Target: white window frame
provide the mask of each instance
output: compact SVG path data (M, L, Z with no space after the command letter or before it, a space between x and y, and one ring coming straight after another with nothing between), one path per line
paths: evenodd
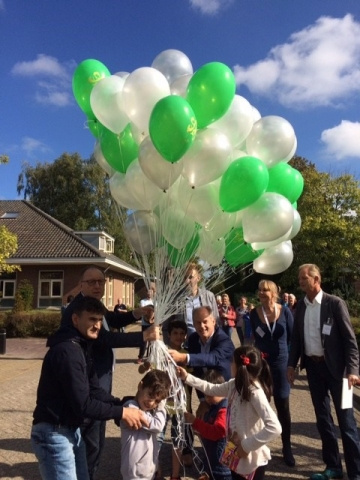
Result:
M15 298L16 288L16 282L15 278L14 280L2 279L4 280L0 280L3 284L1 294L1 298L4 299L13 299ZM13 284L13 296L5 295L6 288L6 284Z
M40 270L39 273L39 278L38 301L39 307L41 300L48 299L58 299L62 298L63 294L64 280L64 270ZM42 279L41 276L43 274L48 274L50 273L61 273L62 278L50 278ZM46 283L50 284L49 285L49 295L41 295L42 289L42 285ZM60 283L60 291L59 295L53 295L53 287L55 283Z

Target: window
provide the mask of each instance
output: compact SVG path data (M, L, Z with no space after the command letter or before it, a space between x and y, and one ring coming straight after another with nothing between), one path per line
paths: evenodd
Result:
M63 271L40 271L39 286L39 308L45 308L51 306L61 307L62 303L63 287Z
M16 283L15 274L12 274L4 276L0 279L0 308L12 308L14 305L15 299Z
M2 216L1 214L1 218L6 219L16 219L18 217L19 213L17 212L5 212Z
M108 280L107 297L107 305L108 307L113 305L113 277L109 277Z

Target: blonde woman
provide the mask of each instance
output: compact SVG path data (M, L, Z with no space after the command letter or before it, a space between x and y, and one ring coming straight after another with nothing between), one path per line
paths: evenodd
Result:
M221 299L222 297L222 303L218 308L219 310L220 326L229 337L231 340L232 331L235 326L236 312L234 308L231 304L228 294L222 294Z
M291 311L285 306L278 303L278 287L274 282L267 280L260 280L258 287L258 294L260 302L260 306L252 310L250 316L252 330L254 337L255 345L264 355L269 365L273 380L273 391L274 401L278 415L282 428L283 458L287 466L295 466L295 460L292 452L291 443L291 420L289 404L290 387L287 377L287 368L289 347L293 326L293 317Z

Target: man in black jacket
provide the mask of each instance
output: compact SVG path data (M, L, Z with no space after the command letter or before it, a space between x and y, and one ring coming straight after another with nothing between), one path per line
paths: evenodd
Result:
M94 368L97 374L100 386L109 393L111 393L114 362L113 348L136 347L140 346L144 335L140 332L119 333L109 331L109 326L118 329L135 322L143 316L153 315L153 310L148 311L147 307L134 309L132 312L121 313L110 311L105 308L103 322L97 339L94 343L92 350L92 354L94 362ZM94 479L95 473L99 467L101 454L105 441L105 435L106 421L92 418L87 418L84 422L81 428L82 436L86 445L86 451L90 480ZM84 296L93 297L100 301L104 295L105 279L103 271L95 266L89 266L82 273L80 280L80 292L68 306L62 316L61 325L70 325L72 322L72 314L82 300ZM145 334L147 340L153 340L154 331L149 329Z
M90 297L83 297L73 310L72 325L63 326L49 338L47 344L50 348L44 359L38 387L36 407L33 414L34 419L31 435L32 444L39 463L40 474L43 479L64 480L89 480L85 447L80 431L80 426L85 418L106 420L111 419L122 420L132 428L139 429L143 424L147 427L145 418L139 410L122 407L120 399L113 396L99 386L91 355L91 348L99 335L105 310L100 301Z

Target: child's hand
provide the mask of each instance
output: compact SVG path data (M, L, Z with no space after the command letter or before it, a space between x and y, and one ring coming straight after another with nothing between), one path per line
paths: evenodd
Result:
M188 374L186 370L185 369L181 367L177 367L176 371L179 378L184 381L186 380Z
M184 412L185 423L190 424L192 425L196 417L191 413L189 412Z
M250 454L247 452L245 452L240 443L237 447L236 452L237 456L240 458L245 458Z

